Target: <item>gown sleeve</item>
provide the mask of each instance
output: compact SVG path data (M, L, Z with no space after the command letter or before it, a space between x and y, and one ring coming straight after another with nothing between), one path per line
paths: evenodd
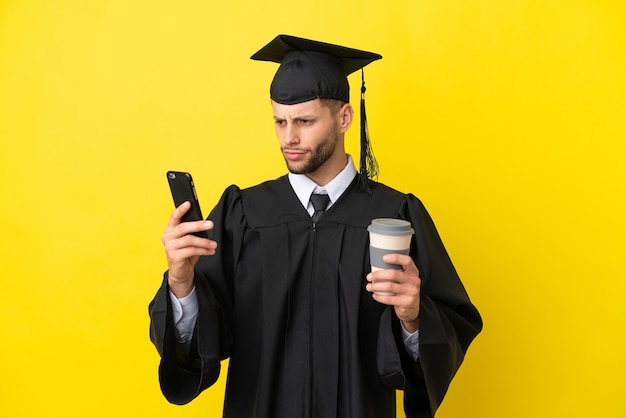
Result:
M448 255L432 220L421 202L414 195L408 195L405 203L398 213L398 217L410 221L415 229L415 235L412 243L411 254L419 270L422 282L421 289L419 357L415 363L403 347L399 322L392 307L388 307L382 316L379 333L378 362L379 372L388 384L404 390L404 407L407 418L433 417L444 397L452 380L463 360L470 343L482 329L482 320L477 310L471 302Z
M230 331L232 312L232 299L230 282L235 266L245 222L241 208L240 190L235 186L230 186L224 193L220 201L208 218L214 222L215 226L209 233L210 238L218 242L218 250L214 256L201 257L195 268L194 282L198 299L198 316L189 350L175 341L174 326L166 272L162 285L149 306L150 324L150 337L161 357L159 368L159 381L163 395L171 403L182 405L191 401L218 379L220 371L220 362L229 356L232 339Z

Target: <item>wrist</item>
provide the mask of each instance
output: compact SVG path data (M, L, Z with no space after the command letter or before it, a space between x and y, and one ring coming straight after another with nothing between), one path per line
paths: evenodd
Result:
M419 319L414 319L416 320L408 321L404 320L403 319L402 324L404 328L408 333L412 334L419 330Z
M168 284L169 290L173 293L176 298L181 299L189 295L194 287L194 283L193 279L184 281L179 281L171 277L168 277Z

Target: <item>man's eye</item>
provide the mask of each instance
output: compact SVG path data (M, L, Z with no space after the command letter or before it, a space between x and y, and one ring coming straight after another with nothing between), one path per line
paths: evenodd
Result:
M285 121L283 120L275 120L275 124L278 126L282 126L281 127L285 125Z

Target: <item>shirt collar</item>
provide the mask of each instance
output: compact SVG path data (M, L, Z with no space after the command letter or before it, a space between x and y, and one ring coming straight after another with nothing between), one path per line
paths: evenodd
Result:
M288 179L293 189L304 208L308 208L310 197L313 192L318 192L325 191L328 195L330 199L329 208L333 205L346 190L353 180L357 173L351 155L347 153L348 161L345 168L333 179L323 187L318 185L312 180L304 174L300 174L288 173Z

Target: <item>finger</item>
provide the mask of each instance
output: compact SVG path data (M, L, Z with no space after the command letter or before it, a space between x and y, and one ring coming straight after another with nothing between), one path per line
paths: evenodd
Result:
M419 293L419 284L408 280L383 280L377 279L377 280L366 285L366 290L376 293L399 296L406 296L413 297Z
M377 281L366 284L366 290L377 295L381 295L394 296L397 294L397 283L389 280L377 280Z
M395 307L402 319L412 320L416 317L419 310L419 292L415 293L416 292L403 293L401 287L393 286L379 286L378 289L385 289L372 291L372 298L379 303Z
M186 235L196 233L196 232L207 231L214 227L214 223L208 220L206 221L200 221L182 222L177 224L169 223L165 231L162 236L163 243L173 239L178 239Z
M418 274L401 270L387 269L373 272L367 275L366 278L368 282L366 289L375 292L391 292L400 295L405 294L414 295L416 291L418 293L421 286L421 281Z
M166 229L170 229L181 223L181 220L185 213L190 209L191 205L190 201L185 201L174 210L171 215Z
M404 271L413 270L418 270L414 263L412 258L408 255L398 254L394 253L390 253L383 256L383 261L387 263L401 266Z
M195 221L183 222L177 225L175 228L179 236L183 236L185 235L203 231L207 231L213 229L214 225L212 221L208 220L206 221Z
M170 260L171 264L174 265L185 262L201 256L210 256L216 253L216 247L202 247L186 246L168 252L168 260Z
M396 269L383 269L381 270L373 271L366 276L366 278L369 282L374 283L384 281L389 281L398 282L405 281L407 274L404 270Z
M209 243L208 240L197 238L204 243L202 243L198 246L189 245L175 246L176 242L175 241L171 247L166 247L166 254L168 262L168 266L175 276L180 274L180 277L184 277L190 265L192 269L200 256L210 256L215 255L217 245L214 243ZM181 268L184 270L181 272Z
M168 266L171 268L175 265L181 265L189 262L196 263L191 259L203 256L210 256L215 255L218 247L218 243L214 241L199 237L190 234L179 238L164 239L164 248L168 262Z
M211 240L194 235L190 233L184 233L178 237L178 231L176 234L172 233L172 235L164 234L164 242L166 251L175 251L189 247L210 250L215 250L218 246L216 241ZM179 229L174 230L179 231Z

